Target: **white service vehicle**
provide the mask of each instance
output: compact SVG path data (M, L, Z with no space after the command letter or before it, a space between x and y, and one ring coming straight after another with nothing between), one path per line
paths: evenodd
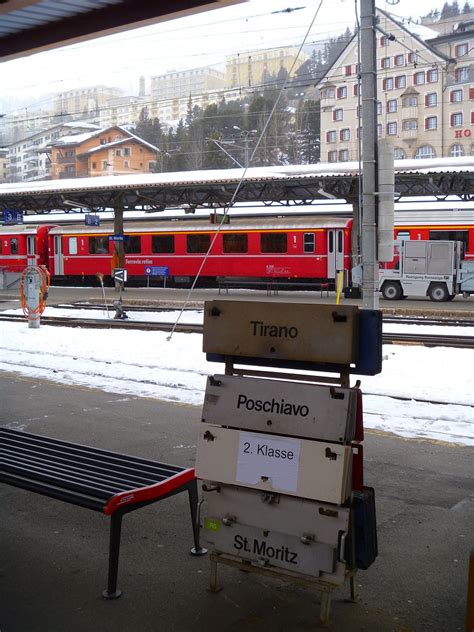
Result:
M395 243L395 260L396 264L394 269L381 269L379 276L379 289L386 300L397 300L411 296L427 296L434 301L446 301L451 300L458 294L468 295L474 292L474 262L462 262L462 243L455 241L439 241L406 240Z

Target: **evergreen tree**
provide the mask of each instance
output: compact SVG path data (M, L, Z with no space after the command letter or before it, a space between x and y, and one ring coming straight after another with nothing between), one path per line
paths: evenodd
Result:
M469 2L467 0L464 5L462 13L465 14L467 14L471 12L471 7Z

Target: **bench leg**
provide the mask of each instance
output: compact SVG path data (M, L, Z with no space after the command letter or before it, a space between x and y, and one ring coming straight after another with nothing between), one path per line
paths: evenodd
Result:
M194 546L191 550L191 554L198 556L203 555L207 553L207 549L200 546L199 536L200 534L199 513L198 509L199 505L199 499L197 485L197 480L193 480L188 489L192 524L193 532Z
M112 514L111 519L109 550L109 559L108 580L107 589L103 591L102 596L106 599L118 599L121 595L121 591L117 589L117 584L120 544L121 534L122 514L119 512Z

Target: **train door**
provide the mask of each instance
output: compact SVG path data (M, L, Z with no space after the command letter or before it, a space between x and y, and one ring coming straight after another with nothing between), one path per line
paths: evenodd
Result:
M327 260L327 278L335 280L337 271L344 270L344 229L329 229L327 239L328 251Z
M27 235L27 265L33 266L36 265L36 239L35 235Z
M64 275L64 265L62 249L62 244L61 235L54 235L54 275Z

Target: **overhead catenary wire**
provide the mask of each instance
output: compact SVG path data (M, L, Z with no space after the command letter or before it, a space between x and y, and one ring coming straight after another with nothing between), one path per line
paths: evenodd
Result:
M230 208L234 203L240 189L243 183L250 164L251 164L261 141L268 127L283 92L283 89L288 79L287 77L282 86L278 96L263 128L248 162L245 166L241 177L235 189L229 204L225 207L223 215L215 233L205 254L181 309L173 326L167 340L170 341L185 309L189 303L191 295L195 287L201 273L228 214ZM319 0L319 3L305 35L302 41L297 54L288 75L290 76L296 62L308 36L318 15L324 0Z

